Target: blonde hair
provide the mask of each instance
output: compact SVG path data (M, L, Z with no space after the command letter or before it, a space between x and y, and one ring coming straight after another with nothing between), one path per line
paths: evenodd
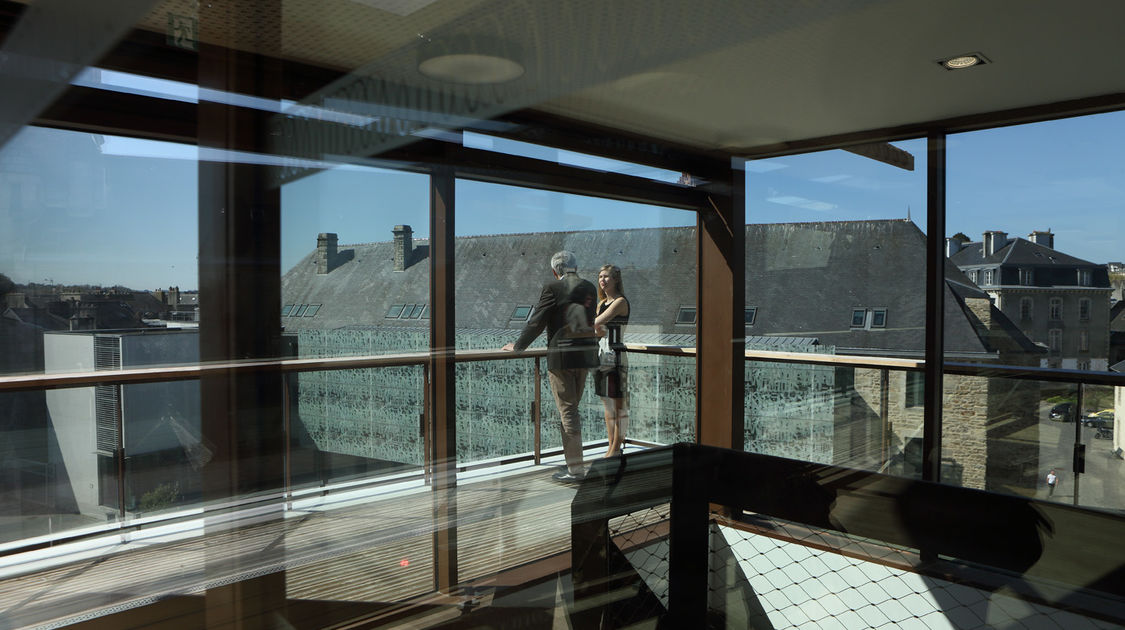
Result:
M624 291L621 276L621 269L614 265L608 264L600 267L598 275L600 277L601 273L608 271L611 280L616 286L617 291L620 296L624 296ZM604 301L607 297L599 282L597 285L598 301Z

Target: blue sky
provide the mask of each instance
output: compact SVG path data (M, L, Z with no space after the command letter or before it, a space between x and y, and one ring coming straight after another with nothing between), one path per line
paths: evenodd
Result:
M62 283L121 284L142 290L177 285L184 289L197 288L197 163L200 158L254 160L263 156L201 154L195 147L28 127L0 152L0 270L18 282L49 281ZM1049 228L1056 234L1055 245L1061 251L1098 263L1125 260L1125 153L1120 141L1125 131L1125 114L1115 113L954 135L948 139L947 232L962 231L977 241L984 230L999 229L1014 237ZM910 217L925 229L925 142L916 140L895 143L916 156L916 168L912 173L840 150L747 163L748 222L827 221ZM282 189L283 271L313 249L317 232L337 232L342 244L390 240L394 224L411 224L418 238L429 237L426 177L346 164L287 184ZM458 235L470 234L692 225L695 217L688 212L474 182L458 182ZM465 144L606 170L620 170L655 179L672 179L678 174L616 164L601 159L470 136Z

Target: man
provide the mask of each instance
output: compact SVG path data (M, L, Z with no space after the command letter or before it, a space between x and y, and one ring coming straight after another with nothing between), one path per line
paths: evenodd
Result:
M1048 487L1048 497L1052 496L1058 481L1058 477L1056 473L1055 469L1051 469L1047 475L1046 480Z
M550 263L555 280L543 286L538 304L518 339L502 348L507 351L521 351L527 348L543 330L547 330L547 365L550 384L560 416L563 447L566 467L556 473L553 478L566 483L573 483L583 480L581 421L578 408L584 389L588 370L598 364L596 339L591 335L597 291L591 282L581 279L577 274L577 263L575 255L568 251L560 251L552 256ZM581 322L574 322L576 311L569 306L576 303L582 308L576 312Z

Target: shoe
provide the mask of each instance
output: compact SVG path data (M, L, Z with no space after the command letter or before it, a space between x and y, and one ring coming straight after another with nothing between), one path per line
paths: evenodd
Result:
M552 475L552 479L564 483L578 483L585 479L585 475L571 473L564 469L556 472Z

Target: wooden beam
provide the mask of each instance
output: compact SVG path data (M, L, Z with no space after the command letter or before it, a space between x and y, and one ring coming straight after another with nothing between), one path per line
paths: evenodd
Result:
M744 326L743 313L745 305L745 179L743 171L730 171L731 196L712 196L698 212L697 321L697 398L696 435L698 443L740 450L744 448Z
M439 166L430 175L430 302L431 306L430 335L431 355L429 373L430 429L433 499L435 589L447 593L458 584L456 480L457 468L456 403L455 363L452 354L455 344L455 179L452 169Z

